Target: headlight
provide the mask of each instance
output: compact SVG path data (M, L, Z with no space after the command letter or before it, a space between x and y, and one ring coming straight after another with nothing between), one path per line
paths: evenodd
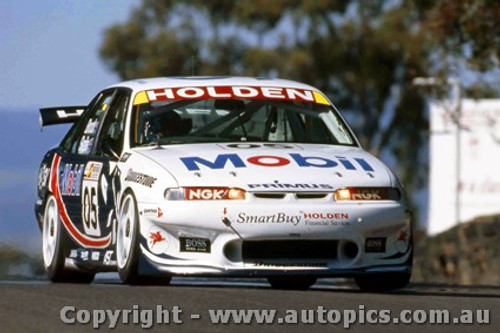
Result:
M384 187L355 187L353 188L345 188L339 189L335 191L334 196L336 201L366 201L389 200L393 200L397 201L401 199L401 195L400 191L396 188Z
M184 187L186 188L167 189L165 192L165 198L168 200L246 200L246 194L245 190L237 188L221 187Z
M166 188L164 195L166 200L184 200L184 193L183 189L179 188L168 188L167 190Z

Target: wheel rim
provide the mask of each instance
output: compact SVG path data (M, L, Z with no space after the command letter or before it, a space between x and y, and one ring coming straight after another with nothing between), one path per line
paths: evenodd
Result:
M132 238L135 230L136 220L135 204L131 195L127 195L124 201L120 215L118 224L117 245L117 264L119 268L124 268L128 262L132 251L133 242Z
M42 242L43 252L43 256L45 267L50 267L53 262L55 257L59 231L57 203L54 197L50 197L46 205L44 216L43 225L43 233Z

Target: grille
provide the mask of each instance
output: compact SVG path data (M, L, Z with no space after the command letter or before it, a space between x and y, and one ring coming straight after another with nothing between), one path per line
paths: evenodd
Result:
M264 240L262 241L243 241L242 248L242 257L244 262L250 262L263 260L286 259L326 259L331 260L337 258L337 241L333 240Z
M281 199L285 198L286 193L276 193L256 192L258 193L254 193L254 196L258 198L265 199Z
M329 193L317 192L319 193L302 193L298 192L295 194L297 199L323 199L327 197Z

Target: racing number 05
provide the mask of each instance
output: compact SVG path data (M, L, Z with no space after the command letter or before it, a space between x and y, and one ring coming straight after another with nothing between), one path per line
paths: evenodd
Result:
M97 187L89 184L91 186L84 186L83 193L83 206L82 215L84 227L87 234L92 235L98 236L100 235L98 223L98 208Z

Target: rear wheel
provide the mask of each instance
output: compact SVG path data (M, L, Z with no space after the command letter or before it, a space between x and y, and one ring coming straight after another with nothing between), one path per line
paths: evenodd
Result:
M373 292L377 292L390 291L403 288L409 283L411 277L411 273L403 273L399 272L397 273L388 273L366 276L356 277L355 281L359 288L363 291Z
M316 277L304 276L287 277L279 276L274 277L269 277L268 280L271 285L273 289L292 290L306 290L316 283Z
M46 202L44 213L42 231L42 249L44 265L47 275L52 282L90 283L94 279L95 273L87 273L68 270L65 266L65 262L69 249L69 241L66 236L60 220L57 201L53 195L50 195Z

